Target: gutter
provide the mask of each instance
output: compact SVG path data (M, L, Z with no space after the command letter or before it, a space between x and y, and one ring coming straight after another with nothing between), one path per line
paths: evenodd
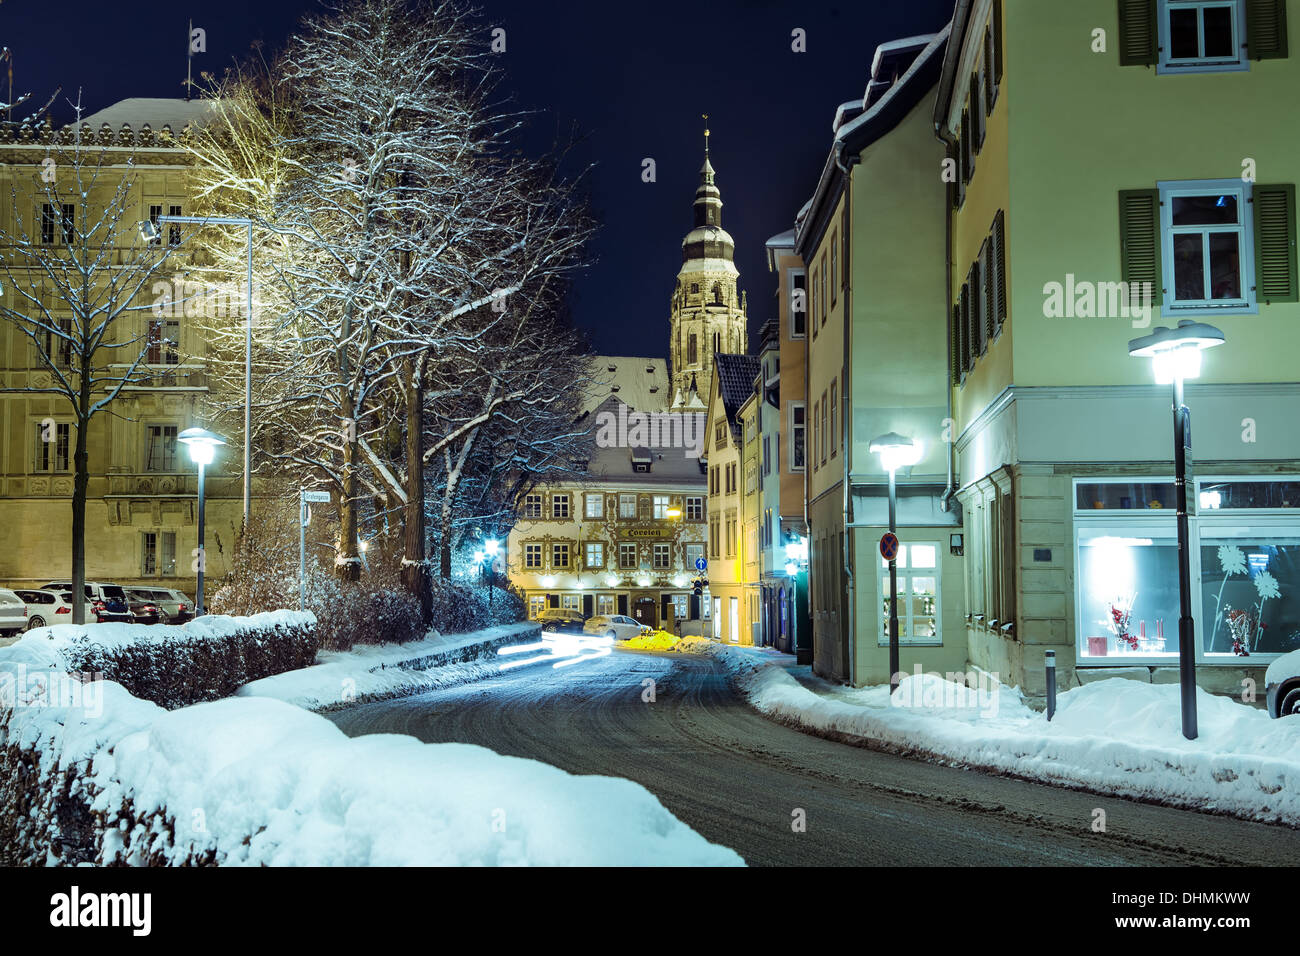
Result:
M951 343L955 331L953 327L953 213L947 190L945 190L944 203L945 235L945 287L946 291L945 306L948 339L946 351L947 380L945 384L947 419L954 424L953 415L953 384L955 373ZM955 474L956 435L948 442L947 455L947 481L945 490L940 500L940 509L945 512L951 511L956 490ZM948 146L956 146L956 139L948 132L946 123L937 123L936 128L936 138Z
M848 666L849 686L856 686L856 670L857 648L854 564L852 560L854 536L850 519L852 456L849 380L848 372L851 367L851 354L850 350L852 267L846 256L841 255L840 269L850 278L844 285L842 305L843 345L843 360L840 391L842 442L842 521L845 532L841 566L844 570L845 602L847 621ZM860 162L860 154L854 153L845 161L843 141L837 141L834 156L835 165L845 180L841 193L845 206L845 233L843 240L847 243L852 225L851 169ZM839 281L839 277L833 276L831 281ZM850 254L854 244L849 244Z

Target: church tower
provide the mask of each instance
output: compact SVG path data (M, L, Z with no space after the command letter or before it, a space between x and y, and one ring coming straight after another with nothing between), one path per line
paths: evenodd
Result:
M709 156L709 130L705 127L705 158L694 200L694 226L682 241L682 261L671 303L670 334L672 408L676 410L704 409L712 379L715 353L747 353L747 306L744 294L738 291L738 271L734 263L734 240L721 226L722 203Z

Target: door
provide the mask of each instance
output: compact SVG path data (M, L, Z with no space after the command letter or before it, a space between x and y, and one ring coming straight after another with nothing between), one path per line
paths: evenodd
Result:
M586 594L588 595L583 595L582 613L585 618L591 617L594 613L594 595Z
M721 597L713 597L713 611L712 615L713 621L713 638L721 640Z
M729 629L730 627L729 640L733 643L740 643L739 599L734 596L729 598Z
M652 597L645 597L637 600L633 616L641 624L656 628L658 624L657 601Z

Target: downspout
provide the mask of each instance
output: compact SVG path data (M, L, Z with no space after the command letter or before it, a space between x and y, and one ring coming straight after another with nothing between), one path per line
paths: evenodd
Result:
M842 553L847 618L849 686L857 686L856 654L857 649L854 564L851 558L853 551L853 531L850 518L852 461L851 424L849 389L849 370L851 366L851 292L852 270L847 256L842 256L841 268L848 277L843 289L842 312L844 362L841 373L841 388L842 470L842 520L844 531L844 541ZM861 160L856 154L844 160L844 145L841 141L836 144L835 159L836 166L844 178L843 198L845 211L843 240L851 252L854 245L848 241L852 223L851 200L851 168ZM838 281L839 277L832 277L832 281Z
M950 429L956 425L953 416L953 383L955 375L952 344L954 331L952 323L953 309L953 229L951 201L945 189L944 204L945 234L945 306L948 340L945 344L947 375L945 385L947 424ZM952 509L955 492L955 470L954 466L956 435L952 434L948 443L947 456L947 483L940 501L940 510L946 513ZM948 131L945 123L939 123L936 128L936 138L950 147L956 146L956 141Z

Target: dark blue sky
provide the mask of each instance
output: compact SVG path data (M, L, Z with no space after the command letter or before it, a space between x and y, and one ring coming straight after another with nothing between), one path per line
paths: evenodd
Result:
M594 162L589 194L602 228L590 251L596 261L574 285L573 316L601 353L666 355L669 300L680 261L680 240L691 226L691 204L702 158L702 112L710 113L711 150L724 203L723 224L734 237L742 288L748 291L752 333L773 314L775 282L766 269L763 242L792 224L793 216L813 189L830 144L830 126L837 104L862 97L875 47L880 42L939 29L951 15L953 0L847 0L839 3L738 0L708 3L660 0L647 4L517 0L480 2L485 46L495 25L507 29L507 52L497 58L504 73L500 88L523 107L540 111L522 145L539 150L549 146L557 131L576 127L584 137L572 160L576 167ZM60 84L70 97L81 87L85 106L92 111L129 96L183 96L187 19L207 31L208 53L195 57L195 68L219 73L258 39L278 48L304 12L317 7L307 0L130 0L126 4L87 0L0 0L0 43L14 52L14 88L41 97ZM657 183L641 182L642 159L656 159ZM791 52L791 30L806 30L807 53Z

